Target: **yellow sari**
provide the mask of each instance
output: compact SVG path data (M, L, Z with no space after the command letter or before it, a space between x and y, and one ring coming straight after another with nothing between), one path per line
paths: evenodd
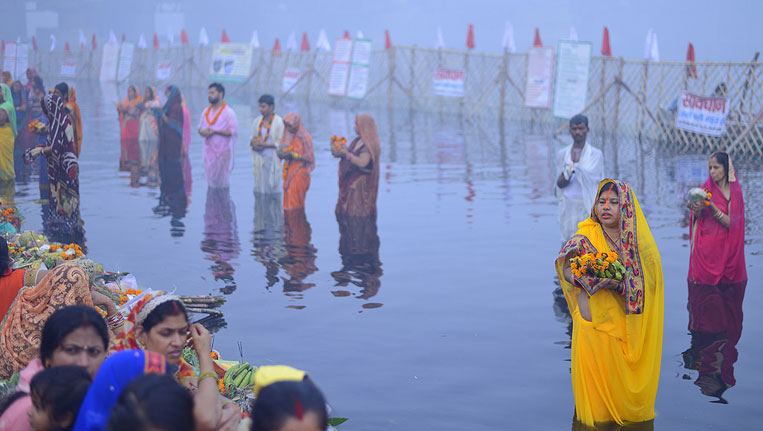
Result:
M577 233L563 248L556 261L556 268L573 320L571 363L571 375L577 420L588 426L606 422L621 424L649 421L655 417L654 408L660 372L663 326L663 276L659 252L631 187L622 181L606 179L599 183L597 195L606 183L615 183L620 199L620 238L610 239L619 258L626 268L622 294L609 289L600 289L601 283L585 278L575 278L576 285L571 284L564 278L563 271L566 261L573 256L594 251L612 252L594 207L590 217L579 224ZM584 320L578 308L579 294L588 294L592 320Z

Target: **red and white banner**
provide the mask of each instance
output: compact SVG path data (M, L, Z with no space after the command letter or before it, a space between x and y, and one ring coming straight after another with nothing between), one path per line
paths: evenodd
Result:
M433 75L433 94L438 96L460 98L464 98L465 88L465 71L462 69L453 69L435 68Z
M156 79L160 81L164 81L169 79L171 75L172 63L171 61L160 62L157 66L156 71Z
M329 77L328 90L328 95L344 97L346 93L349 76L351 57L352 53L353 39L343 37L336 39L335 43L333 59Z
M531 108L540 108L547 109L551 107L553 86L554 66L554 47L531 47L528 56L527 74L524 106Z
M293 88L300 79L301 73L299 69L292 67L288 67L284 72L282 79L282 93L292 92L295 89Z
M678 112L676 118L676 128L688 131L714 136L720 136L726 133L726 129L725 123L728 110L728 98L724 97L706 96L701 96L690 93L683 90L678 102Z

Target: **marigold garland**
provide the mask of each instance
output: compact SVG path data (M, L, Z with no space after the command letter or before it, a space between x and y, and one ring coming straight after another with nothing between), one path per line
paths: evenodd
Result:
M346 149L346 145L347 139L344 137L333 135L330 138L330 140L331 146L334 151L338 151L341 149Z
M219 110L211 121L210 122L209 115L210 111L212 107L212 105L208 106L208 107L205 113L205 118L209 126L211 126L215 124L222 112L225 108L226 107L226 103L224 100Z
M266 133L264 137L261 142L264 144L268 139L270 134L271 127L272 125L273 115L272 115L268 117L271 118L266 126ZM257 136L260 137L261 135L263 123L265 121L265 117L263 116L258 126L258 132Z
M570 261L570 266L574 275L579 279L585 275L595 277L612 279L619 282L624 278L625 273L625 269L618 259L618 255L613 252L605 253L599 252L597 253L588 253L577 257L573 257Z

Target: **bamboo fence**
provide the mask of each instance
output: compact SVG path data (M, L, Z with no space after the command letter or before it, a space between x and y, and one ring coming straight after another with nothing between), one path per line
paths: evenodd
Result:
M696 78L689 77L689 63L636 61L607 57L592 57L588 84L587 105L584 112L589 118L591 129L602 139L622 142L632 139L653 141L682 153L706 153L720 149L729 149L737 156L763 157L763 72L756 57L750 62L695 62ZM367 94L362 100L341 100L327 94L328 78L332 57L331 53L289 51L277 53L264 49L254 49L250 74L245 83L228 85L228 94L251 95L269 92L282 98L298 97L355 107L373 105L408 105L411 109L444 113L457 113L467 118L490 115L543 126L554 135L566 129L565 121L553 117L550 110L525 108L523 104L527 73L527 53L492 54L422 48L414 46L395 46L390 49L372 52ZM135 49L131 73L125 83L143 85L164 83L156 81L155 70L159 62L171 62L171 77L164 82L187 87L204 87L208 85L212 47L181 46L161 49ZM718 138L675 129L675 102L683 89L701 95L712 95L721 86L729 101L726 133ZM49 81L61 78L61 61L68 57L77 63L76 80L98 80L102 50L67 53L31 51L29 62ZM439 67L466 70L465 97L457 99L435 96L432 91L434 69ZM291 88L282 89L283 72L290 67L299 69L302 77Z

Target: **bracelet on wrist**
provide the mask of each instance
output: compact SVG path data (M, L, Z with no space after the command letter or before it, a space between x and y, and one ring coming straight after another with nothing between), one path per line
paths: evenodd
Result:
M203 379L206 378L213 378L216 382L218 379L218 375L213 372L207 371L199 374L199 376L197 380L197 384L200 384Z

